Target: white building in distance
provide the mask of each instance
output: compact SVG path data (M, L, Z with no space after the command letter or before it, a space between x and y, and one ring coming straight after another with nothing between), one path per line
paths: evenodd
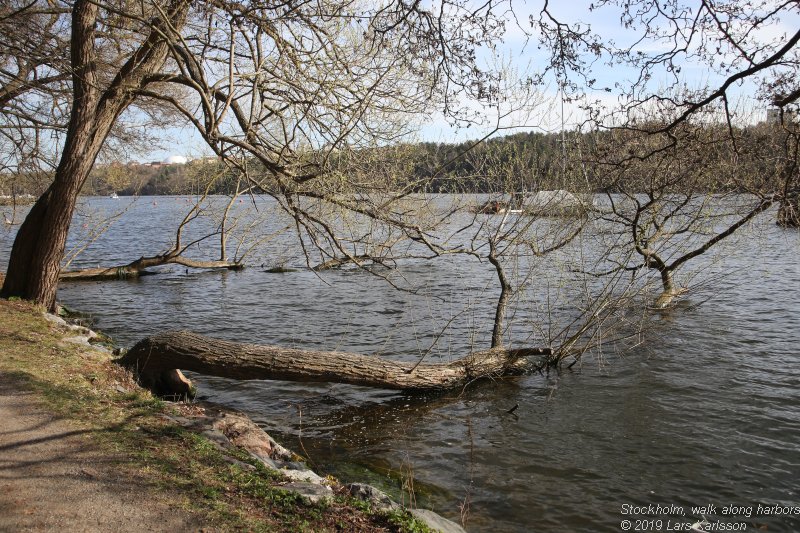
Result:
M163 165L183 165L189 161L186 157L178 155L172 155L168 157L163 161Z

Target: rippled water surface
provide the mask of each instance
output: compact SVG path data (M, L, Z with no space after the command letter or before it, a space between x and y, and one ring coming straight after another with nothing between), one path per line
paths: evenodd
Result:
M698 519L689 506L716 504L718 519L725 504L800 506L800 233L775 228L768 214L737 241L732 258L703 266L703 258L692 267L704 273L725 272L728 276L706 283L672 311L655 317L663 327L635 351L588 359L569 370L476 385L452 394L417 396L345 386L258 381L240 382L196 376L203 398L244 410L291 448L304 453L316 468L348 480L367 481L458 521L464 516L469 531L620 531L623 505L676 505L685 508L686 517L652 516L675 522ZM419 292L399 292L369 273L351 269L315 274L306 270L277 274L264 272L271 265L303 266L273 242L252 256L255 267L238 272L203 272L174 267L136 281L62 284L59 300L94 315L97 325L125 345L164 329L185 328L228 339L302 347L356 351L409 359L419 356L447 325L431 358L459 357L472 346L488 346L494 295L491 266L477 262L440 260L402 266L403 280ZM87 248L76 265L123 262L163 250L172 237L171 225L183 217L185 198L160 198L154 200L90 200L83 211L128 209L108 232ZM755 516L755 509L747 528L766 523L770 531L800 531L800 516ZM6 262L14 231L6 227L0 241L0 261ZM90 218L77 218L73 243Z

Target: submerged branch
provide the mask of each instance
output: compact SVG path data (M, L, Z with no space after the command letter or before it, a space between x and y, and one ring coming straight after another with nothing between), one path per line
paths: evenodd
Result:
M387 266L387 259L367 254L354 256L336 257L318 264L310 269L316 272L334 269L351 264L355 264L360 266L364 263L370 263L379 264L383 266Z
M153 257L143 257L125 265L93 268L61 272L58 278L62 281L95 281L134 278L150 274L148 268L170 264L175 264L192 268L209 269L222 268L232 270L238 270L244 267L243 263L224 261L205 261L189 259L179 254L167 254Z

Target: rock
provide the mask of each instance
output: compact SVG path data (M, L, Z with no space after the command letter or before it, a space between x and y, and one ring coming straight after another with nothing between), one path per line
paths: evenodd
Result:
M382 511L389 511L398 509L401 507L387 495L378 489L370 485L361 483L353 483L347 486L350 493L353 497L366 502L375 510Z
M278 472L290 480L294 482L321 484L325 483L325 479L308 468L301 470L293 469L283 466L278 469Z
M219 431L229 439L231 443L244 449L259 458L264 458L271 459L273 451L272 440L262 429L246 417L229 413L225 413L212 424L213 428Z
M306 471L310 470L305 464L300 462L295 461L291 461L282 465L282 469L283 468L287 470L300 471Z
M277 461L265 457L257 456L251 453L250 456L259 461L263 464L269 469L277 471L280 471L281 467Z
M282 489L299 494L300 495L312 503L318 503L325 500L333 500L333 492L331 488L327 486L315 483L303 482L291 482L281 486Z
M442 517L433 511L425 509L412 509L408 511L417 519L425 523L431 529L445 533L466 533L466 531L458 524Z
M204 436L207 439L217 447L223 450L230 446L230 441L219 431L211 429L200 431L200 435Z
M262 429L247 417L237 413L226 412L213 419L209 427L204 430L204 434L218 434L230 443L247 451L253 457L258 460L268 468L277 472L292 482L300 483L325 484L325 479L314 472L304 464L295 460L295 456L289 451L278 444Z
M297 493L315 503L327 498L332 498L333 494L328 481L313 471L304 463L297 461L297 456L278 444L262 429L245 415L228 411L219 411L212 415L193 418L185 418L177 416L169 416L168 419L205 436L215 445L223 450L232 445L243 449L269 469L281 475L289 482L281 487Z
M71 337L67 337L63 338L63 341L66 342L80 345L88 347L92 347L91 346L88 341L88 338L84 336L75 336Z
M68 326L67 322L59 316L52 314L48 313L44 313L45 319L50 322L62 327L67 328Z

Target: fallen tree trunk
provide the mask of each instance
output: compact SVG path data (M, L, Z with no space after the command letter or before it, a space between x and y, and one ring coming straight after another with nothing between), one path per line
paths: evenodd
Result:
M142 383L163 393L186 394L190 392L190 384L185 384L185 390L174 390L176 379L175 369L187 370L203 374L242 380L265 379L310 382L332 382L391 389L440 390L461 387L477 379L521 374L547 365L552 354L551 348L495 349L474 353L449 363L410 363L393 361L382 357L334 351L318 351L239 343L215 339L185 331L163 333L143 339L117 361L137 373Z
M59 274L59 281L96 281L135 278L152 273L146 269L169 264L175 264L192 268L201 268L205 269L220 268L238 270L244 268L241 263L222 261L200 261L186 258L180 255L165 254L151 257L143 257L125 265L84 269L71 271L64 271Z

